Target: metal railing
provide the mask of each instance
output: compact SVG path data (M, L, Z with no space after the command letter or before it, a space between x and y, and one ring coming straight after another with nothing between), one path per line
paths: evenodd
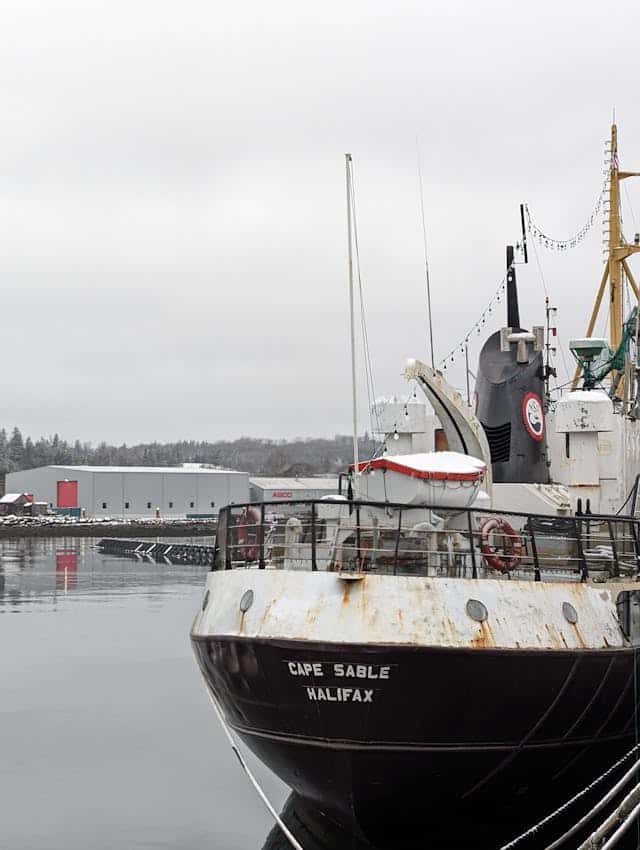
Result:
M640 573L640 520L630 516L590 515L561 517L505 511L418 506L341 499L251 503L228 506L220 511L213 570L245 567L370 572L398 575L437 575L478 578L497 574L540 581L543 577L581 581L595 575L603 577L634 576Z

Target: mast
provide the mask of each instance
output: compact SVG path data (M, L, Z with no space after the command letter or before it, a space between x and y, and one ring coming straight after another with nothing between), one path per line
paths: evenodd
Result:
M352 225L352 200L351 193L352 177L351 168L352 158L350 153L345 154L346 178L348 257L349 298L350 320L351 362L352 384L353 449L354 469L354 484L357 480L359 465L358 442L357 408L356 358L354 287L353 270ZM358 489L354 485L354 490Z
M516 277L516 273L514 265L514 247L509 244L506 248L507 284L507 326L513 329L514 331L520 328L520 320Z
M609 195L609 238L608 271L610 294L610 346L612 351L616 351L621 341L622 335L623 310L622 275L621 261L616 258L615 251L621 244L619 171L617 149L617 127L614 123L611 128L610 156L611 156Z
M626 171L620 170L618 157L617 126L614 122L611 126L608 201L609 206L608 225L608 246L607 259L588 326L586 336L591 337L593 333L608 282L609 286L609 345L612 351L616 352L622 342L624 315L623 280L625 275L634 292L636 299L640 300L640 291L627 262L627 258L640 251L640 244L634 240L634 244L627 243L621 228L620 191L620 181L629 177L640 176L640 172ZM573 380L572 389L576 388L582 367L578 367ZM612 381L616 383L617 373L612 372Z

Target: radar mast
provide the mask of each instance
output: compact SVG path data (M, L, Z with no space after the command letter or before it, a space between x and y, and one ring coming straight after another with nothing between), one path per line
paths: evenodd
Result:
M621 170L619 166L617 135L617 126L614 122L611 127L608 172L608 218L606 231L607 235L607 259L588 326L586 336L592 337L603 299L608 283L609 297L609 345L612 352L618 352L623 341L624 311L623 286L623 274L626 278L635 294L636 300L640 301L640 291L627 261L632 254L640 252L640 234L635 234L633 245L627 242L622 231L620 201L620 181L629 177L640 176L640 172ZM621 393L623 376L616 370L611 373L612 384L617 385L617 394ZM576 389L583 365L579 365L575 373L571 389Z

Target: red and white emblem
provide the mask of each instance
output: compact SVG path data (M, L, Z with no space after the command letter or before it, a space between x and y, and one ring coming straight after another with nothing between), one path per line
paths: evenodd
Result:
M544 414L542 402L539 396L536 393L530 392L525 395L523 400L522 409L523 422L527 431L532 438L538 442L542 440L544 436Z

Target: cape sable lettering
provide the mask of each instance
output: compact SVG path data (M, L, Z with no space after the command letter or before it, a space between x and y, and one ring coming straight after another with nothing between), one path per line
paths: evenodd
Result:
M345 702L354 702L369 703L373 702L374 690L355 688L327 687L306 687L307 696L310 701Z
M382 665L343 663L288 661L287 666L289 674L296 677L312 677L333 676L337 678L383 680L389 680L391 667L387 665Z

